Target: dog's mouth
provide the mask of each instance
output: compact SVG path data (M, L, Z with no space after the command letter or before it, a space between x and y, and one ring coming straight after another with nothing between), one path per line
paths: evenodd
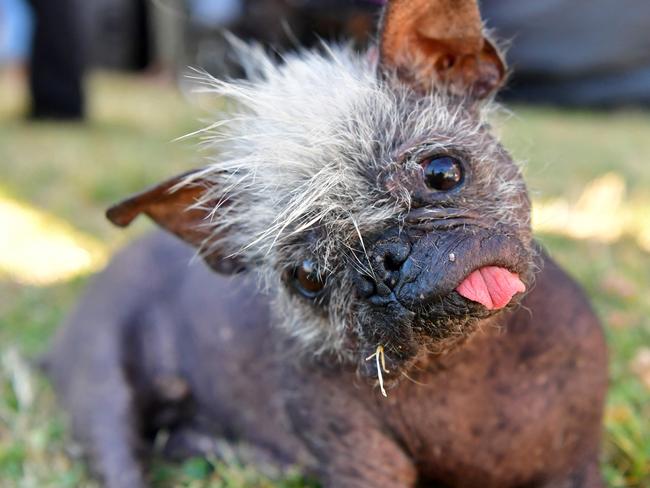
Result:
M417 313L407 308L396 300L386 307L386 315L394 320L392 328L374 331L382 338L369 341L361 352L362 360L359 370L363 376L376 379L382 394L386 395L386 391L403 378L420 353L443 353L463 342L472 332L476 323L516 304L527 288L518 274L502 266L490 265L477 268L466 276L455 289L446 296L440 298L441 309L431 310L431 313Z
M516 305L525 292L532 276L532 254L526 245L511 233L465 227L446 232L415 235L393 234L378 239L368 257L375 265L375 276L383 276L384 280L374 283L373 294L366 294L359 317L364 319L360 326L363 346L360 352L360 371L363 376L378 377L376 362L364 360L382 348L383 359L390 374L383 374L383 380L389 383L410 367L420 354L448 350L468 337L480 321ZM401 256L399 272L394 271L396 259Z
M461 296L471 301L481 304L488 310L498 310L502 309L508 305L516 294L525 292L526 287L517 274L512 272L505 268L497 266L485 266L475 270L464 279L455 290Z

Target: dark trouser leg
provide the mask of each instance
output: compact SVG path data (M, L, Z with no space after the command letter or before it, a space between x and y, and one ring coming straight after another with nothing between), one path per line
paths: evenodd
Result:
M51 118L74 119L82 118L84 114L84 100L82 82L84 68L82 30L80 23L79 7L76 0L31 0L35 15L35 31L30 66L30 87L32 102L30 117L35 118Z

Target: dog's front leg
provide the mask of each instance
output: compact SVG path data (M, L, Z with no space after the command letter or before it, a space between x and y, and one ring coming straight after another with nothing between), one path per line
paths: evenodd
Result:
M407 452L401 447L399 442L381 422L375 411L372 399L359 400L360 392L337 387L336 382L330 379L301 377L287 404L288 411L295 434L303 441L315 460L314 471L325 488L410 488L416 486L418 475L415 465ZM341 380L344 384L350 378Z
M93 458L93 467L107 488L144 488L148 485L144 477L142 467L134 445L134 433L130 424L120 424L117 419L113 420L110 416L103 423L93 427L94 435L93 443L90 447Z
M339 487L346 488L411 488L417 485L417 472L414 464L396 442L378 430L370 431L353 431L336 435L338 442L330 447L327 453L320 451L319 462L326 461L321 467L321 480L324 487L329 488Z
M585 465L575 470L567 477L563 479L550 482L545 484L543 488L605 488L605 485L599 469L598 454L596 452L592 457Z

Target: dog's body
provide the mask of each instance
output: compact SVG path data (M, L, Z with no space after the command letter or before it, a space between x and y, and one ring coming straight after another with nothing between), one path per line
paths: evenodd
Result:
M268 449L269 456L282 464L300 463L331 487L408 487L419 478L423 486L590 488L601 486L598 470L599 427L606 381L604 341L600 327L578 287L547 258L533 290L526 297L521 308L485 325L466 344L446 355L426 357L384 399L353 369L322 361L307 366L293 357L291 340L272 325L266 296L257 293L254 279L244 274L224 279L200 263L188 266L193 251L173 238L157 233L124 250L94 283L54 349L55 380L63 402L74 415L78 437L94 445L109 487L136 486L143 481L136 450L145 444L145 434L165 427L172 430L167 449L175 457L210 454L210 437L244 441ZM80 363L84 371L71 372Z
M530 204L521 172L493 134L487 121L492 93L503 83L506 71L497 49L483 34L478 8L474 0L392 0L385 11L379 49L361 55L344 46L286 56L281 66L254 48L243 55L251 79L245 82L208 80L208 91L233 99L238 107L232 118L209 127L209 142L219 144L219 158L206 168L161 184L109 209L108 218L123 226L142 213L197 248L210 269L228 277L211 275L205 265L186 266L193 254L170 237L154 236L124 251L97 281L61 334L49 359L50 372L97 470L111 488L145 485L138 456L160 429L170 430L166 453L178 457L215 451L215 438L246 441L280 464L298 463L329 487L416 487L602 487L596 466L606 379L606 354L599 324L577 287L534 245L530 224Z

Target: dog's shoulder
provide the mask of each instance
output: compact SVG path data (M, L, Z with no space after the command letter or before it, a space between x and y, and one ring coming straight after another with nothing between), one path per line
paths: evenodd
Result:
M530 316L530 320L536 327L543 327L545 334L557 334L563 336L581 337L585 335L602 336L602 329L599 321L583 289L545 250L540 249L538 262L540 269L536 276L535 283L530 292L522 302L522 312Z

